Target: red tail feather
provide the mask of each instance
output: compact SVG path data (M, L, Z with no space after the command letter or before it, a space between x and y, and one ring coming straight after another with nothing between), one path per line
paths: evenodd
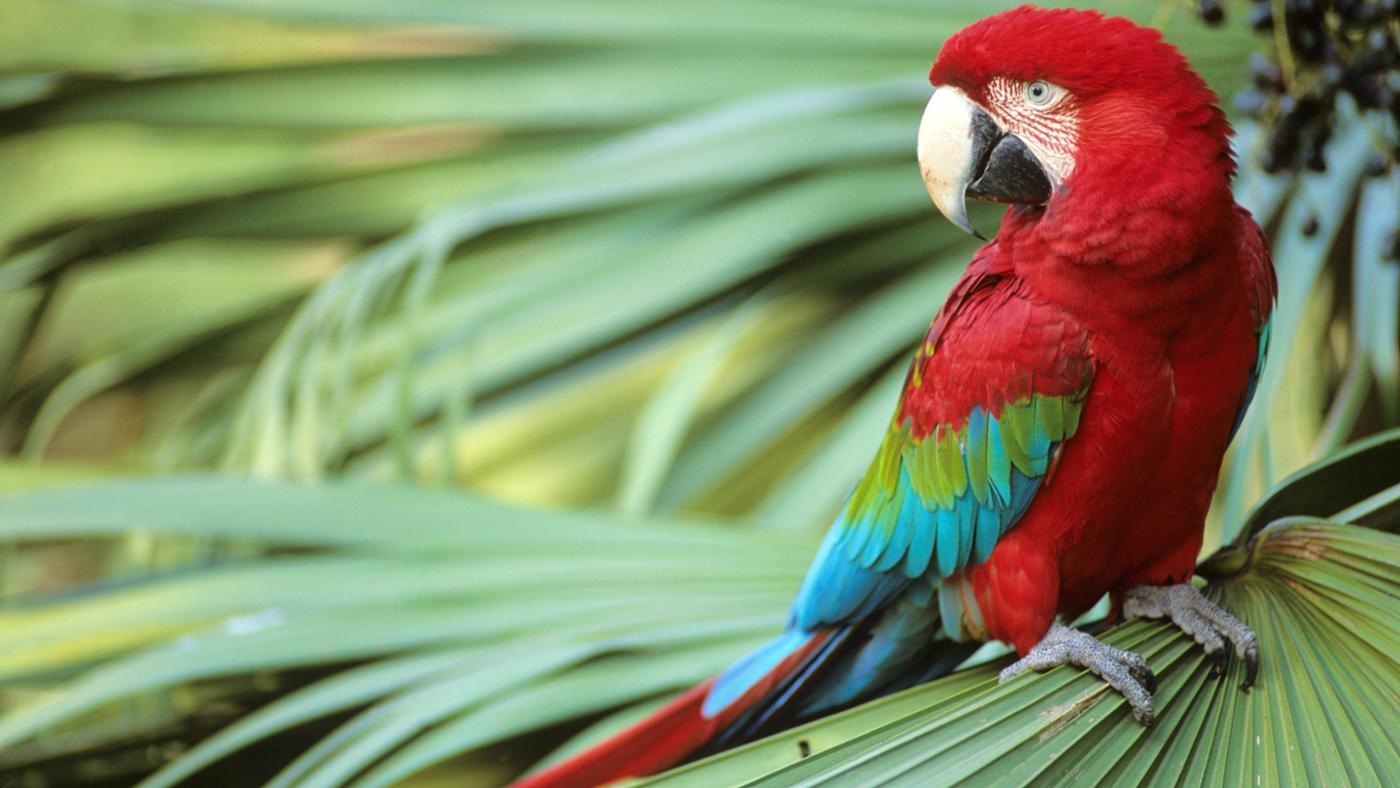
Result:
M712 719L702 715L702 707L715 680L711 679L691 689L637 723L599 744L544 770L525 776L510 788L590 788L626 778L654 774L676 765L701 748L741 714L770 694L832 635L831 629L817 632L745 693Z
M588 788L625 778L652 774L674 765L703 745L719 726L720 720L702 717L701 708L712 684L710 680L688 691L630 728L596 746L547 769L526 777L514 784L513 788Z

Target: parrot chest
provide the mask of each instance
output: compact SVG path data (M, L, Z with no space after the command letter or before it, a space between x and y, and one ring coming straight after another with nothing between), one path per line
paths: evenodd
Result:
M967 577L991 637L1013 643L1022 653L1035 643L1057 614L1073 618L1105 596L1138 584L1185 580L1191 575L1201 543L1206 513L1229 436L1256 360L1257 348L1247 289L1233 274L1234 267L1212 259L1169 281L1158 279L1145 284L1173 297L1171 303L1154 310L1144 306L1150 299L1133 297L1134 283L1120 282L1091 299L1053 290L1054 282L1037 289L1047 301L1062 305L1088 333L1094 373L1076 435L1061 446L1053 468L1026 514L1001 540L987 563L969 568Z
M1119 359L1117 374L1106 374L1104 392L1085 411L1099 472L1080 492L1086 499L1106 502L1101 507L1069 505L1085 514L1064 531L1059 549L1061 573L1060 610L1069 614L1088 608L1106 592L1117 592L1141 583L1185 582L1191 575L1202 540L1205 518L1231 431L1257 352L1247 307L1242 299L1223 299L1197 307L1197 318L1168 342L1159 356ZM1104 373L1111 372L1112 363L1104 364Z
M1112 588L1120 575L1142 561L1145 549L1138 533L1147 523L1139 516L1160 503L1152 478L1170 452L1173 387L1171 369L1160 351L1154 356L1105 347L1096 349L1094 377L1075 437L1063 444L1055 468L1021 521L1003 537L987 563L970 568L968 575L990 636L1013 644L1023 652L1035 643L1057 613L1071 617L1087 609Z

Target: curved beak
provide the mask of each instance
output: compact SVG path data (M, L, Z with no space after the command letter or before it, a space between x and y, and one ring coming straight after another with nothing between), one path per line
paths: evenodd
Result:
M990 115L955 87L938 87L925 109L918 133L917 154L927 191L941 213L961 229L985 241L968 220L965 201L967 196L994 202L1014 204L1044 204L1051 197L1052 187L1047 171L1019 138L1000 129Z

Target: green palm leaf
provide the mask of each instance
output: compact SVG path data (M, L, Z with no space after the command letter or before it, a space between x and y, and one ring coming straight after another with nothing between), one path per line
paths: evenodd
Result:
M587 515L531 513L442 493L351 485L307 489L214 479L119 483L11 497L4 502L3 538L9 543L121 533L131 528L259 544L257 557L123 583L75 598L19 601L0 614L0 679L24 699L0 720L0 765L20 770L153 734L186 711L164 707L145 722L111 728L112 716L173 687L315 665L331 671L229 725L153 776L151 785L172 784L244 748L335 714L356 713L284 768L279 781L387 785L447 759L560 723L652 698L703 679L776 629L813 546L804 538L660 520L630 527ZM994 666L978 667L659 777L697 786L761 778L778 782L1010 782L1071 777L1171 781L1224 771L1241 779L1290 782L1340 774L1357 783L1388 782L1398 761L1389 719L1397 697L1400 539L1351 522L1393 523L1400 510L1395 480L1373 470L1400 445L1394 431L1348 450L1289 481L1261 504L1249 537L1202 564L1209 594L1253 625L1265 646L1259 685L1247 694L1211 677L1207 659L1182 634L1158 623L1133 622L1111 630L1109 642L1144 653L1162 678L1158 727L1145 731L1101 681L1067 668L998 686ZM1366 481L1330 486L1341 475ZM413 528L385 530L395 519Z
M1163 681L1155 695L1162 715L1152 730L1134 722L1121 698L1085 672L1061 668L1029 681L997 685L995 667L980 667L673 772L653 784L694 786L759 782L766 785L1019 784L1036 780L1170 784L1218 779L1226 784L1312 784L1340 780L1356 784L1386 784L1400 775L1400 743L1387 723L1400 696L1398 638L1389 623L1400 610L1393 577L1400 560L1400 543L1392 536L1325 521L1279 521L1250 542L1247 567L1235 574L1210 578L1211 596L1252 624L1268 647L1257 688L1248 694L1238 692L1239 668L1220 681L1194 644L1167 626L1135 622L1115 628L1106 641L1144 654Z
M32 459L59 453L88 413L142 384L188 407L153 413L132 446L136 467L232 467L277 476L447 477L483 492L536 502L601 504L630 497L609 485L629 449L624 422L721 317L703 311L717 301L751 298L801 322L748 336L717 361L730 388L705 387L694 406L695 429L674 448L649 504L739 513L757 504L763 490L714 492L736 463L763 468L749 478L783 481L844 411L854 392L913 336L972 247L928 210L907 153L936 41L984 12L952 3L669 3L638 16L628 3L591 4L586 14L562 2L404 3L379 0L341 5L248 2L127 3L16 0L0 69L47 79L12 110L25 132L0 137L0 160L13 175L0 189L22 196L0 225L1 320L13 320L18 337L82 332L84 310L67 302L103 269L128 269L147 252L242 256L241 240L277 238L284 268L303 271L306 244L319 244L321 266L220 315L171 315L150 340L139 292L224 288L237 267L208 282L167 282L156 272L129 277L145 286L101 302L117 340L90 351L41 341L0 348L0 446L18 442ZM545 375L579 399L607 387L605 413L554 428L555 440L593 447L572 474L531 474L542 454L516 441L508 463L482 437L523 429L555 408L528 384ZM748 438L741 425L775 391L749 389L789 354L823 344L837 361L789 417ZM1128 3L1108 7L1162 23L1216 83L1227 86L1250 40L1245 30L1207 31L1187 15ZM865 305L887 309L880 335L809 332ZM717 452L704 440L713 418L746 437L745 448ZM782 438L798 422L814 436L798 450ZM77 28L89 31L89 47L63 47ZM64 89L93 76L107 79L98 90ZM873 293L904 290L899 303L870 302ZM316 291L290 315L285 300ZM207 368L226 373L205 386Z
M483 785L506 781L569 736L556 754L595 739L768 637L778 626L823 525L874 450L908 351L973 248L926 205L910 155L928 63L943 36L1008 3L734 0L637 4L627 0L358 0L333 4L303 0L6 0L0 14L0 384L0 491L0 560L0 775L170 784L224 774L318 784L424 779L438 763ZM1266 645L1262 683L1247 696L1207 678L1199 652L1163 627L1130 622L1107 637L1146 652L1163 678L1159 727L1142 732L1095 680L1066 669L996 687L984 666L678 771L661 781L1020 781L1088 777L1112 780L1396 783L1395 528L1400 443L1393 432L1335 451L1400 419L1396 268L1383 254L1400 212L1400 172L1365 176L1375 140L1396 139L1388 118L1346 111L1322 173L1266 177L1252 164L1258 130L1240 122L1238 197L1269 227L1279 264L1282 300L1267 375L1229 458L1207 536L1209 592L1254 625ZM1241 83L1253 41L1239 13L1223 31L1204 28L1183 5L1111 1L1102 7L1160 26L1224 96ZM207 476L69 484L173 469L333 482L321 487ZM448 482L468 496L377 482Z

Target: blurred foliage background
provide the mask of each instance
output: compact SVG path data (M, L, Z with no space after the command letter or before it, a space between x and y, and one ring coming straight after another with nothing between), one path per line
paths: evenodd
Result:
M165 763L164 785L219 760L213 773L316 783L506 779L591 718L695 682L774 629L820 532L876 448L910 349L976 247L929 207L911 157L928 67L943 36L1012 2L968 6L948 0L719 0L666 2L535 0L3 0L0 24L0 492L0 711L0 776L123 784ZM1341 102L1322 172L1264 174L1255 161L1266 134L1239 118L1239 197L1271 231L1281 285L1268 368L1218 490L1206 551L1248 535L1246 511L1275 482L1354 439L1400 424L1400 269L1392 255L1400 208L1393 119ZM1226 99L1250 85L1249 53L1272 46L1236 13L1208 28L1189 3L1111 1L1097 6L1162 28ZM1392 487L1398 475L1354 498L1291 513L1325 518ZM1394 542L1357 551L1393 570ZM173 758L214 731L197 758Z

